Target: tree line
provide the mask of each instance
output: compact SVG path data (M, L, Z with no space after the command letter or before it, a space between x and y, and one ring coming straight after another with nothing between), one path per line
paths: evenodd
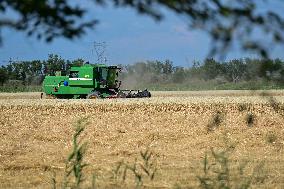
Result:
M0 66L0 85L22 85L26 86L33 85L41 85L43 80L46 75L55 75L55 71L69 71L71 66L79 66L84 64L84 59L78 59L70 61L71 60L66 60L62 59L59 55L50 54L46 60L16 61L10 60L7 66Z
M260 85L275 85L275 87L281 87L284 83L284 62L279 59L257 59L245 58L243 59L236 59L224 62L219 62L213 59L206 59L202 62L198 61L194 61L191 67L174 66L170 60L160 61L152 61L140 62L130 65L124 66L125 71L122 76L123 80L126 80L126 87L129 82L131 88L136 86L134 85L143 86L155 86L158 90L162 86L167 89L180 89L175 87L178 86L182 89L224 89L228 88L237 89L241 89L246 85L245 89L250 89L247 87L258 82L258 86L255 87L264 88ZM224 86L224 88L220 88L220 86ZM234 87L239 85L239 88Z
M206 59L203 61L194 61L191 67L174 66L173 62L169 60L162 61L158 60L152 61L144 61L126 65L119 65L122 69L122 73L120 74L120 78L123 82L123 87L131 88L142 87L154 88L160 86L169 89L174 88L174 86L180 86L184 89L190 89L191 86L197 85L207 89L214 85L219 86L225 85L236 86L240 84L246 83L251 86L251 82L265 83L274 84L281 87L284 82L284 62L280 59L257 59L246 58L242 59L238 59L222 62L217 61L213 59ZM7 86L37 86L41 85L45 75L55 75L55 72L60 70L68 73L71 66L79 66L84 64L84 59L66 60L57 55L52 54L49 55L47 60L17 61L11 61L6 65L0 66L0 85L4 87Z

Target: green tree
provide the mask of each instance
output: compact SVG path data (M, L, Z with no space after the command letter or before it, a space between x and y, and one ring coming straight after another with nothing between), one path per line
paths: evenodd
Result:
M58 71L65 71L65 60L60 57L60 56L52 54L49 54L48 58L46 62L44 62L44 74L47 75L55 75L55 72Z
M72 60L74 61L66 60L65 65L65 69L66 73L69 73L72 66L80 66L84 65L85 60L84 62L84 60L79 58L80 59Z
M173 70L173 62L169 60L165 60L163 64L162 63L163 69L163 74L170 75L168 74L172 74Z
M210 59L206 59L204 62L204 66L203 64L202 68L204 71L204 76L203 76L205 80L209 80L214 79L220 74L222 74L223 70L222 69L222 65L213 59L212 58Z
M6 82L8 80L8 76L7 69L3 66L1 66L0 69L0 85L3 85L5 81Z
M193 63L192 67L189 68L186 72L187 77L191 79L201 79L203 76L203 70L201 68L201 63L198 61L193 61Z
M260 74L267 79L271 80L276 79L280 79L282 71L283 71L284 67L284 63L279 59L273 60L269 59L265 59L264 61L263 59L260 69Z
M79 58L80 59L73 60L72 62L72 66L80 66L84 65L85 60L84 62L84 60Z
M32 60L34 61L30 61L30 70L32 75L34 76L39 75L43 75L43 63L39 60Z
M236 83L242 79L245 74L246 69L246 65L244 63L241 59L235 59L230 61L225 64L225 73L227 77L228 80L232 82Z
M261 73L260 75L261 60L257 59L253 59L247 58L245 60L244 58L244 63L246 66L246 70L244 74L244 79L247 81L255 81L262 77Z
M163 69L163 63L161 61L155 60L157 61L147 61L147 65L149 72L154 73L152 74L157 74L157 75L162 73Z
M172 78L173 77L172 79L174 83L183 83L185 80L186 76L185 71L183 67L175 67L174 70Z

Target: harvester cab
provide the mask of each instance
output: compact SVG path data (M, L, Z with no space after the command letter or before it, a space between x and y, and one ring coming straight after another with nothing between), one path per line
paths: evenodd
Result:
M86 98L92 99L97 98L136 98L151 97L151 93L147 89L142 91L138 90L120 90L121 83L118 79L118 75L122 69L116 66L109 66L102 64L90 65L92 64L86 64L79 67L71 67L69 74L64 74L61 72L56 72L55 76L46 76L43 82L43 89L48 97L57 98L65 98L69 99Z

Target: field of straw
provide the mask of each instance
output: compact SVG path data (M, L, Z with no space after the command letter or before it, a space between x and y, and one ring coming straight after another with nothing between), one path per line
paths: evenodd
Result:
M153 152L153 161L157 170L152 182L147 176L143 177L143 187L154 188L195 188L201 186L197 176L204 175L204 158L207 153L210 161L211 150L219 151L230 149L228 166L233 187L239 167L243 167L242 171L245 178L252 178L250 184L252 188L284 188L284 91L214 91L192 92L172 92L154 92L152 98L148 99L63 100L49 99L40 99L40 93L18 93L14 94L4 93L0 94L0 188L52 188L52 182L56 181L58 188L63 178L66 160L72 149L72 138L76 121L82 118L86 118L88 122L79 140L87 142L87 150L83 160L89 165L85 168L84 175L85 180L83 186L92 186L92 175L96 176L95 187L100 188L115 188L119 185L123 188L133 188L135 184L135 175L129 171L124 182L116 170L120 162L124 162L130 165L140 158L140 152L149 149Z

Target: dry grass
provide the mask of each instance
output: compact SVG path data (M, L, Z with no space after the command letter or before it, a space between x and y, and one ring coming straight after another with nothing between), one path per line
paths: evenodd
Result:
M145 183L146 186L161 188L171 188L175 185L186 186L197 186L197 180L196 176L202 173L202 161L205 153L211 149L223 149L229 142L223 143L225 134L235 150L231 156L233 162L249 161L246 172L251 174L254 167L265 161L264 171L260 172L259 180L255 180L252 184L254 188L284 188L284 117L283 113L284 97L283 91L273 91L265 92L276 97L278 110L270 104L271 99L261 96L264 92L252 95L248 92L218 92L218 96L211 92L155 92L152 99L134 99L78 100L45 100L35 99L39 93L23 94L23 99L19 93L8 99L9 94L0 94L0 157L0 188L47 188L51 186L50 181L52 171L58 172L57 178L61 180L64 167L65 160L71 149L73 129L72 124L82 117L89 117L90 124L85 128L83 139L88 142L88 149L85 160L90 164L86 171L90 173L95 172L97 176L97 185L107 187L113 185L112 174L113 170L119 161L132 162L138 156L140 151L150 147L156 154L157 164L159 168L154 182ZM218 124L208 130L208 125L216 122L216 113L219 117ZM269 139L273 132L273 142ZM132 182L128 180L128 186L132 186ZM181 97L183 93L187 97Z

